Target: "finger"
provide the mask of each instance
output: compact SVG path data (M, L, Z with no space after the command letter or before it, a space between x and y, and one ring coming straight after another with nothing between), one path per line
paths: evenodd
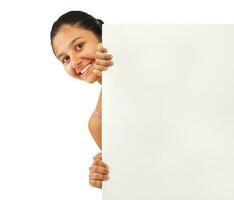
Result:
M96 65L105 66L103 67L108 67L113 65L113 61L111 60L104 60L96 59L95 61Z
M100 173L104 175L109 174L109 169L99 166L94 166L96 165L92 166L89 168L91 174L92 173Z
M95 55L95 57L96 59L109 60L113 58L113 56L111 54L103 53L99 51L97 51Z
M108 169L109 171L109 166L105 163L102 161L102 165L103 167Z
M103 71L104 71L105 67L105 66L95 64L93 67L94 70Z
M89 175L89 179L92 180L97 180L104 181L109 179L109 175L104 175L97 173L90 173Z
M102 182L101 181L91 180L90 179L89 184L93 187L100 188L101 190L102 186Z
M98 74L100 74L103 72L101 71L107 71L109 67L107 67L99 65L94 65L93 70L94 72L94 70L99 71ZM101 73L99 73L99 72L100 72Z
M89 168L90 173L100 173L104 175L105 175L109 174L110 170L109 172L109 168L102 167L102 166L93 165L90 167Z
M94 160L92 165L99 166L101 166L105 168L109 169L109 166L103 162L103 161L99 159L96 159Z
M104 52L102 53L107 53L108 52L107 48L104 48L102 44L103 43L99 43L97 47L97 51Z

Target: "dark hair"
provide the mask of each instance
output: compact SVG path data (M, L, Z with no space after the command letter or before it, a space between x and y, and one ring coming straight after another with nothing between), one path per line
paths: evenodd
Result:
M79 27L93 32L101 42L102 40L102 24L104 24L104 22L102 20L94 18L94 17L82 11L69 11L58 18L54 23L51 30L50 35L51 45L52 43L54 38L60 29L63 25L70 25L74 26L78 25Z

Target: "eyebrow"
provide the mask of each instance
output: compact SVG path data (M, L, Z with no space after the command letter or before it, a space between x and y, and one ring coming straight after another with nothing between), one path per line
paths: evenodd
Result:
M75 42L77 40L83 38L81 37L77 37L73 39L69 44L69 46ZM58 55L58 59L61 59L59 58L65 54L66 53L62 53Z

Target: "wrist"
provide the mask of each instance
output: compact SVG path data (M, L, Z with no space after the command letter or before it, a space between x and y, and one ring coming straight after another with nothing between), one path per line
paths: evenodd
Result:
M102 85L102 76L98 78L97 82L101 85Z

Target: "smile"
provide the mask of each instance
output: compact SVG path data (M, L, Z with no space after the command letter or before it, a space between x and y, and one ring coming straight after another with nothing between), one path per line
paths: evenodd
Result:
M86 74L86 73L88 70L92 65L92 63L88 64L82 71L81 70L79 74L82 75Z

